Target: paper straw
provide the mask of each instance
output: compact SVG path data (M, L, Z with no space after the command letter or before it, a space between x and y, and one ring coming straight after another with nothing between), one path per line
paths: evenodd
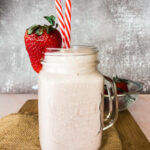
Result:
M71 37L71 33L70 35L71 31L71 0L66 0L65 7L65 22L64 20L62 7L61 0L55 0L56 6L57 15L59 23L60 30L62 35L63 43L63 48L70 48Z
M59 24L60 31L62 36L63 44L63 48L66 48L66 42L65 38L66 40L65 30L65 26L63 14L61 0L56 0L55 2L56 6L56 10Z
M65 7L65 28L66 40L66 44L69 49L70 47L71 37L70 33L71 35L71 0L66 0Z

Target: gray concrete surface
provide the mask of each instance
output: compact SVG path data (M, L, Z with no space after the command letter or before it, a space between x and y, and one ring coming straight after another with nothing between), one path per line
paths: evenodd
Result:
M72 0L72 44L82 44L89 43L92 45L98 46L100 52L99 56L100 62L99 68L101 72L109 76L113 76L117 74L118 76L134 80L140 81L144 83L144 93L150 93L150 0ZM42 17L46 15L56 14L54 0L0 0L0 93L31 93L35 92L34 88L36 88L37 76L31 68L28 56L25 50L23 37L26 28L35 23L46 23ZM64 0L62 0L63 4Z

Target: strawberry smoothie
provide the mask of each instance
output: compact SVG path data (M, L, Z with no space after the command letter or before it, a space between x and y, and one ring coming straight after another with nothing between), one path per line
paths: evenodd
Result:
M103 112L102 107L103 109L103 94L104 80L102 75L98 72L97 67L97 52L92 49L93 48L73 48L69 50L64 50L56 51L55 49L53 53L48 52L45 54L45 58L42 63L43 67L39 75L39 94L38 92L39 102L38 106L39 108L39 117L40 137L40 141L42 150L98 150L101 144L102 132Z

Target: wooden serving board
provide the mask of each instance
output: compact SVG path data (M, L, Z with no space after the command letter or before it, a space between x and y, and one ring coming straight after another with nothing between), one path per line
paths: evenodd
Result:
M129 111L125 110L127 111L120 112L119 115L118 119L115 125L115 127L118 132L121 142L122 146L122 150L150 150L150 144L149 142L137 124L129 112ZM38 101L36 100L28 100L24 105L19 111L20 112L29 112L38 113Z

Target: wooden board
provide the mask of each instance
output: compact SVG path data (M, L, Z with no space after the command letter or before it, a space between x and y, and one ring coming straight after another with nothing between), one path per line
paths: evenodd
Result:
M119 115L118 119L115 125L116 129L118 132L120 139L122 143L122 149L125 150L150 150L150 144L149 142L133 118L130 113L126 110L127 111L120 112ZM30 112L37 113L38 111L38 101L36 100L28 100L24 105L19 111L20 112Z
M118 132L120 138L122 142L122 144L123 150L150 150L150 144L149 142L137 124L127 109L126 111L120 112L119 115L118 119L115 125L116 128Z

